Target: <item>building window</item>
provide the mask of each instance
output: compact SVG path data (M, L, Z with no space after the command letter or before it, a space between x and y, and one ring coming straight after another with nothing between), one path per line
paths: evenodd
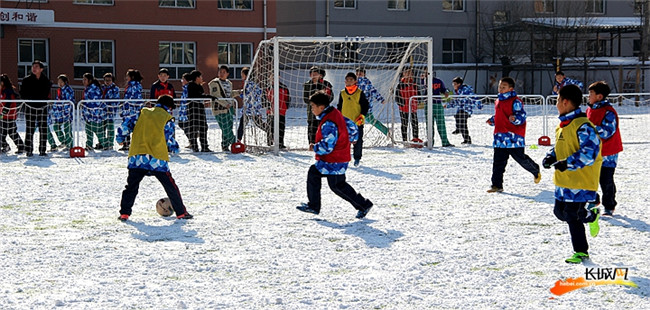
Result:
M159 0L159 7L183 8L194 8L195 6L195 0Z
M388 3L387 8L390 10L408 10L408 0L388 0Z
M244 10L252 10L252 0L219 0L218 3L218 8L221 9Z
M442 3L443 11L463 11L465 10L464 5L464 0L443 0Z
M597 57L608 56L606 55L607 47L607 41L603 40L588 40L587 42L586 40L585 52L587 56L593 57Z
M466 39L443 39L442 50L443 63L465 63L465 53Z
M190 72L196 68L195 63L196 63L195 52L195 42L159 42L159 68L167 68L169 71L170 79L181 79L182 75L187 72Z
M643 7L645 3L646 0L634 0L634 14L639 15L643 14Z
M18 77L22 78L31 73L32 64L34 60L40 60L44 64L45 68L44 72L46 77L48 75L48 65L49 57L47 47L47 39L29 39L18 39Z
M494 26L503 25L509 22L509 17L508 12L504 11L495 11L493 15L493 24Z
M555 4L555 0L535 0L534 5L535 13L553 13L555 10L554 6Z
M340 8L355 9L356 7L356 0L335 0L334 3L334 7L336 8Z
M73 46L74 52L74 78L81 79L86 72L92 73L96 77L100 77L107 73L114 73L114 54L113 41L91 40L74 40Z
M586 13L595 14L604 14L605 12L604 0L586 0Z
M224 64L230 66L230 78L235 79L241 79L241 69L250 65L252 61L252 53L253 47L252 43L218 43L218 56L219 64Z
M74 0L73 3L76 4L99 5L114 5L114 1L112 0Z
M637 57L640 56L641 52L641 40L639 39L634 39L633 42L633 56Z
M346 42L344 43L338 43L334 44L333 53L332 52L333 58L333 62L338 63L351 63L358 62L358 54L357 50L359 49L359 44L351 42Z

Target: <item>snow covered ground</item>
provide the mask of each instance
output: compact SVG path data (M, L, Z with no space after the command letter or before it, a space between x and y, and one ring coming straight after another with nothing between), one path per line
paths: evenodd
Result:
M0 257L3 266L0 278L0 308L7 309L335 309L565 308L650 309L650 262L647 257L650 239L648 142L626 144L615 175L619 204L615 218L603 219L600 236L589 238L591 261L581 266L563 263L572 252L567 226L554 217L552 171L544 169L541 184L533 184L533 177L511 160L505 175L505 194L489 194L492 157L490 130L480 118L469 119L475 145L451 148L417 149L365 149L361 167L348 170L349 184L376 203L366 220L355 220L355 210L324 186L322 214L314 216L296 211L295 206L306 200L306 172L313 159L309 152L282 152L279 156L242 154L183 154L172 158L171 168L193 220L178 221L156 215L155 200L167 196L154 178L144 179L130 222L117 222L120 197L127 177L126 156L99 156L76 159L53 156L47 158L0 155L1 196ZM555 297L549 290L557 280L584 276L585 267L629 267L629 276L639 287L593 286ZM622 130L625 141L648 141L647 117L625 116ZM540 162L548 148L526 149L532 158ZM460 145L460 136L450 135L451 142Z

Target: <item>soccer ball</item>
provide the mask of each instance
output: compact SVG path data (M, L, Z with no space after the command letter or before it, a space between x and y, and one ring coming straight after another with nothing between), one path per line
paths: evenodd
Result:
M243 143L239 142L234 142L236 143L231 144L231 153L236 154L245 152L246 148L246 147Z
M159 215L166 217L171 216L174 212L171 202L169 198L162 198L157 201L156 206L156 211L157 211Z
M410 146L413 148L423 148L424 144L422 140L417 138L415 138L411 140L411 142Z

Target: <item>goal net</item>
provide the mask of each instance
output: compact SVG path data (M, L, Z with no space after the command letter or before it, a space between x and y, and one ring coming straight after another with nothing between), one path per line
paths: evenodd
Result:
M364 147L390 146L401 141L399 107L396 103L396 89L403 72L408 70L413 77L413 82L425 92L432 64L431 38L373 38L369 37L339 38L330 37L318 38L294 38L277 37L261 42L256 52L246 84L247 88L253 90L244 93L244 130L243 141L246 145L276 151L285 148L293 150L307 149L310 143L308 121L313 117L308 115L308 98L317 90L324 90L332 95L331 105L337 106L341 92L345 87L345 77L347 73L363 70L366 78L360 87L368 97L372 116L367 116L364 132ZM256 114L245 107L254 105L262 105L262 110ZM310 70L323 75L313 79ZM413 135L413 129L409 128L408 141ZM425 128L417 128L421 133ZM255 97L254 92L262 94Z

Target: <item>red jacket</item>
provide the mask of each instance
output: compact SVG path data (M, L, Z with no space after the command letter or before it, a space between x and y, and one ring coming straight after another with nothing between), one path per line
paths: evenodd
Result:
M280 84L279 91L279 104L280 102L279 109L280 115L285 116L288 107L287 103L290 101L290 97L288 88L282 84ZM274 102L274 92L272 88L268 88L266 92L268 102ZM274 106L275 105L271 104L271 108L267 110L267 114L274 114Z
M321 119L316 134L315 141L319 141L322 140L321 126L328 121L332 121L336 126L338 130L339 136L333 151L331 153L324 155L315 155L316 160L321 160L330 163L341 163L351 161L349 136L345 119L339 110L333 108Z
M495 103L494 128L494 133L506 133L511 132L516 134L522 137L525 137L526 129L526 122L520 125L515 125L510 122L509 116L513 115L513 102L518 99L517 95L512 97L505 100L497 99Z
M399 110L402 112L409 113L409 102L410 104L410 113L416 113L418 106L418 100L415 99L411 100L411 97L418 95L418 86L415 84L414 79L405 80L407 79L402 78L399 83L396 90L396 96L397 102L399 106Z
M18 102L9 102L5 103L0 100L0 110L2 115L2 119L7 120L16 120L18 111L17 106ZM9 88L5 88L0 91L0 99L14 100L18 97L14 89Z
M613 112L616 117L616 130L614 134L607 139L600 139L603 141L602 150L602 156L607 156L617 154L623 150L622 141L620 134L619 125L619 120L618 115L615 109L611 105L607 105L600 108L594 109L589 107L586 112L588 118L596 127L601 125L607 111Z

